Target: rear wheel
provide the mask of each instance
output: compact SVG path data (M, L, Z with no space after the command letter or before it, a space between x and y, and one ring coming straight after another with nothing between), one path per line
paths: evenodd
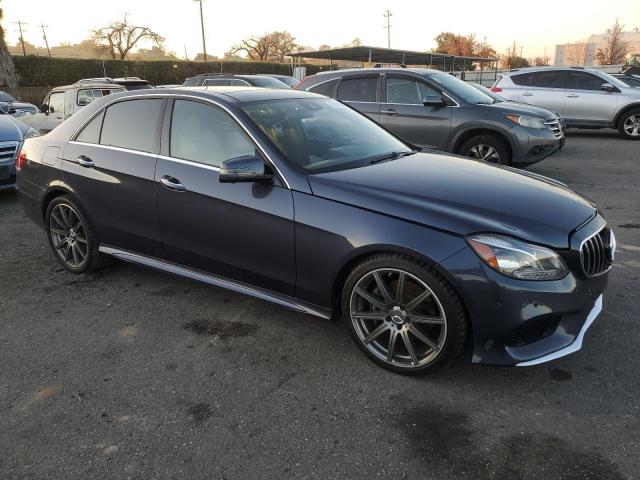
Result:
M640 140L640 109L635 109L625 113L620 120L619 125L619 131L622 137L627 139L636 140Z
M360 348L375 362L385 368L399 373L414 374L436 371L461 353L467 333L466 317L460 299L450 286L434 271L423 264L400 254L380 254L371 257L357 266L346 280L342 295L342 312L349 325L353 337Z
M95 230L88 215L81 206L68 196L61 196L53 199L48 206L45 219L45 226L50 246L58 262L68 270L76 274L93 272L102 268L109 263L109 259L99 252L99 244Z
M458 153L461 155L501 165L511 165L511 159L509 150L503 141L493 135L484 134L474 136L468 140L459 148Z

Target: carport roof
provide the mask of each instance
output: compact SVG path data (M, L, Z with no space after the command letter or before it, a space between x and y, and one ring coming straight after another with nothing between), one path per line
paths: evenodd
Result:
M473 62L493 62L497 60L493 58L458 56L429 52L423 52L366 46L357 46L314 51L292 52L288 56L300 58L351 61L387 64L414 65L428 65L454 69L466 66Z

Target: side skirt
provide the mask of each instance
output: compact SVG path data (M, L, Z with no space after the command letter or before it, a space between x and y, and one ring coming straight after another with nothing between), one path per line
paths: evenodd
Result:
M191 269L158 259L108 246L100 245L99 251L121 260L153 268L162 271L205 283L271 302L298 312L309 314L327 319L331 319L331 311L278 293L245 284L223 277Z

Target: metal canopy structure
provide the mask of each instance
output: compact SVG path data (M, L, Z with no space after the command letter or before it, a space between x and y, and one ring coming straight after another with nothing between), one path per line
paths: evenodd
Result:
M417 65L426 65L435 67L445 70L463 70L473 63L492 63L498 60L494 58L459 56L428 52L422 52L366 46L358 46L314 51L293 52L288 55L294 58L319 59L333 61L345 61L380 64Z

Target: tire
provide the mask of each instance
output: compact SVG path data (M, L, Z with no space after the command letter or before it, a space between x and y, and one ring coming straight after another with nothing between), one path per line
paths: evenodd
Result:
M371 360L386 369L403 374L417 374L434 373L458 357L463 352L468 330L466 314L461 299L441 275L423 263L404 255L393 253L381 253L369 257L355 267L348 276L342 289L341 304L342 317L347 322L352 338Z
M94 226L86 210L77 202L68 195L63 195L53 199L47 207L45 218L45 229L50 246L57 261L66 269L75 274L90 273L106 267L110 262L109 258L99 252L99 243Z
M511 157L509 149L503 141L494 135L486 134L474 136L462 144L457 153L461 155L501 165L511 165Z
M618 128L620 135L624 138L630 140L640 140L640 109L633 109L624 113L619 121Z

